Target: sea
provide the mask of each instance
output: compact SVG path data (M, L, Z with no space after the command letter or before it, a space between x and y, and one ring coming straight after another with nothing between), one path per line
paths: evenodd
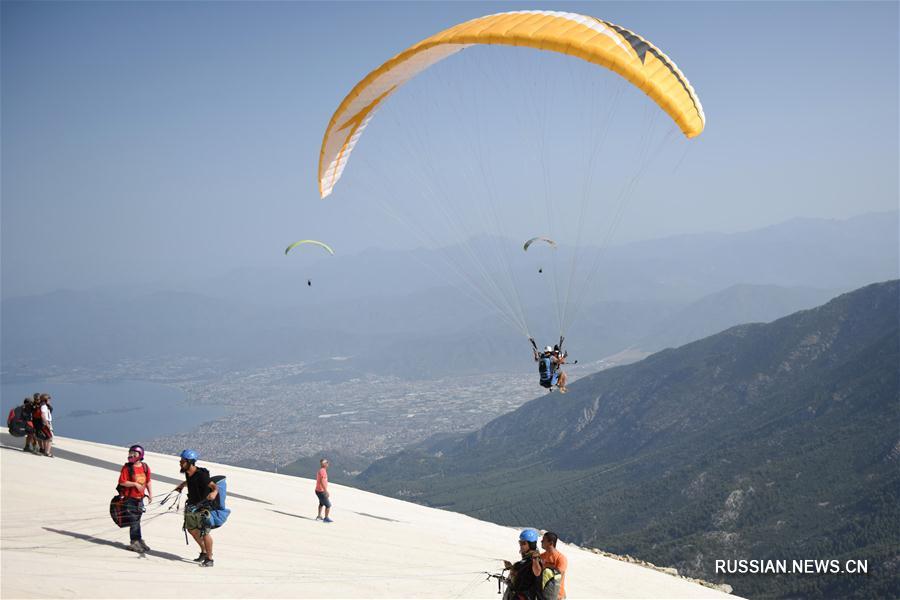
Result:
M27 382L18 382L0 385L0 404L4 416L15 406L20 405L26 396L30 397L36 392L45 392L51 395L53 426L56 435L103 443L126 446L147 441L156 437L187 432L203 423L217 419L226 414L226 409L212 406L193 406L187 403L185 394L179 389L161 384L136 381L122 381L105 383L59 383L36 380Z

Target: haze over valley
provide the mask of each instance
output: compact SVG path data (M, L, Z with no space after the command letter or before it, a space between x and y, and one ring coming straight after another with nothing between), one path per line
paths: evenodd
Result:
M326 452L340 454L346 472L358 472L374 460L435 435L472 431L541 394L527 342L453 287L434 287L434 280L400 277L407 270L375 267L366 254L315 267L315 288L274 279L266 272L242 271L203 284L204 295L192 289L95 290L6 299L3 303L3 382L34 379L50 382L151 381L179 387L191 405L226 408L226 416L151 443L161 451L176 452L191 442L219 461L272 469ZM840 221L804 220L742 234L685 236L613 248L599 287L603 299L588 306L566 343L577 363L566 368L574 381L593 372L637 360L660 349L679 346L741 323L766 322L821 303L860 284L862 278L889 279L898 273L898 257L887 250L898 245L895 212ZM397 294L329 301L320 297L337 294L329 286L368 276L380 270L384 286L361 284L356 291L398 289ZM695 265L710 278L676 276L675 264ZM256 304L250 296L232 291L272 289ZM827 286L814 287L812 273L828 271ZM396 253L390 259L411 265L416 262L409 254ZM784 286L786 281L801 281L804 285Z

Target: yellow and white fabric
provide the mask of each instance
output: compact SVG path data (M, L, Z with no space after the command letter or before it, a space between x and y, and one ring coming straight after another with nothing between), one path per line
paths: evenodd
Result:
M628 30L593 17L573 13L550 11L515 11L485 16L459 24L419 42L387 61L360 81L339 105L328 126L321 147L318 175L321 198L329 195L340 178L355 145L380 104L403 84L430 66L471 45L477 44L522 46L567 54L614 71L643 91L669 115L689 139L699 135L705 127L705 118L700 101L687 79L669 58L646 40Z

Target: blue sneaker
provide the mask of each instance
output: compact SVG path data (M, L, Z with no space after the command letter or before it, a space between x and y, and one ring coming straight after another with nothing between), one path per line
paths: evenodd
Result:
M333 523L333 520L328 517L325 517L323 520L324 523Z

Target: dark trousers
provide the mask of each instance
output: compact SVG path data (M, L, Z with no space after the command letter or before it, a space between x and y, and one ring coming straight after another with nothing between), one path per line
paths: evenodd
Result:
M140 524L140 522L143 512L142 501L132 498L125 498L125 511L128 516L130 525L130 540L133 541L142 539Z

